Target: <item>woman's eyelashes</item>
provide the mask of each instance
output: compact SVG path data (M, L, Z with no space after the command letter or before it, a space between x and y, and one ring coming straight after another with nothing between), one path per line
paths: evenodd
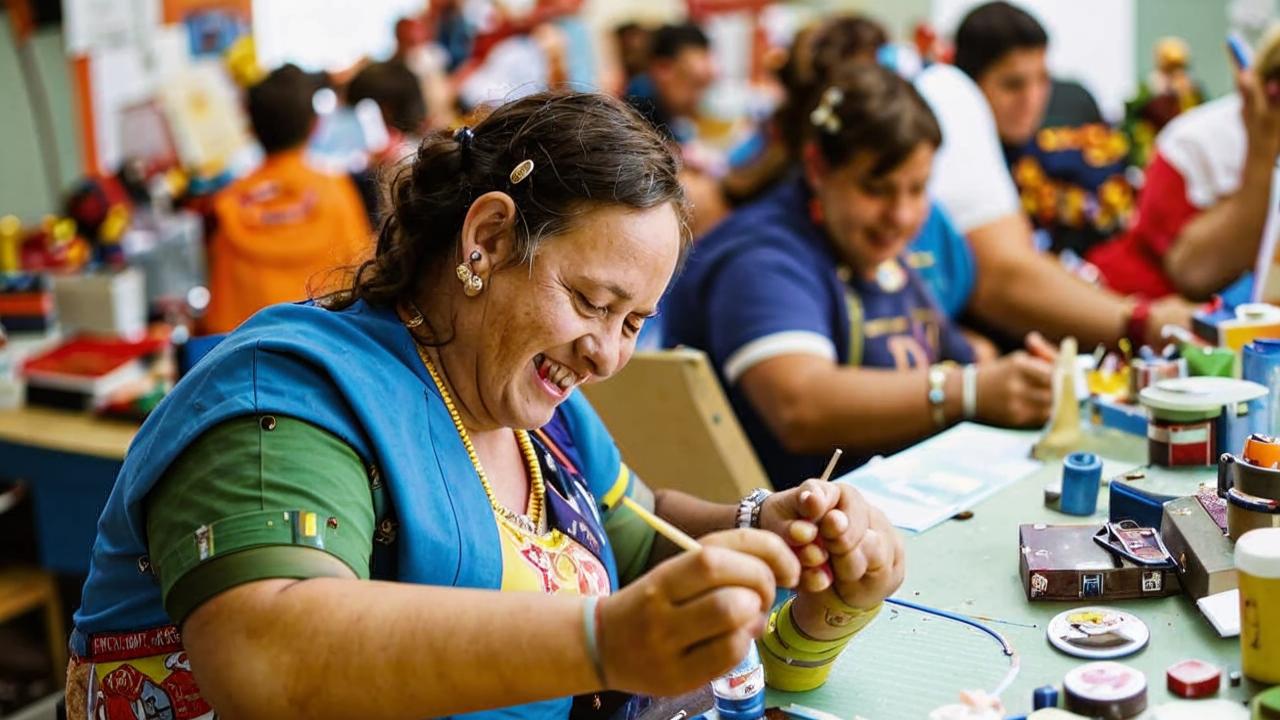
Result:
M583 315L590 318L603 319L608 318L612 311L607 305L599 305L593 302L583 293L579 291L572 291L573 296ZM639 333L647 316L631 314L623 324L623 332L629 336L633 336Z
M610 311L608 307L595 304L590 301L585 294L579 291L574 291L573 294L577 303L584 314L589 317L602 318L607 317Z

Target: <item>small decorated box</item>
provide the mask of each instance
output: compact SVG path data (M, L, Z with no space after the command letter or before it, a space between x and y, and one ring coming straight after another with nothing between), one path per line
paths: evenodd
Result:
M1019 526L1020 556L1020 574L1028 600L1076 601L1081 600L1113 600L1168 596L1181 592L1176 570L1171 563L1163 565L1143 565L1113 551L1093 539L1107 526L1023 524Z

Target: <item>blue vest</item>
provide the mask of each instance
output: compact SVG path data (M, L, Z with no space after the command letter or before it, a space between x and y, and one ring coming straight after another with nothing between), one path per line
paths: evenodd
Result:
M343 439L367 464L376 466L386 480L398 530L395 553L397 580L428 585L500 589L502 572L501 544L491 507L439 393L418 356L415 343L394 312L357 303L344 311L330 311L307 304L273 306L255 315L205 356L148 418L133 441L101 517L81 606L75 614L71 651L84 656L91 635L160 627L172 622L163 609L159 585L140 561L148 554L144 499L172 462L203 432L229 419L244 415L277 414L303 419ZM621 463L616 449L581 393L575 393L560 408L548 432L590 483L597 498L604 494L600 484L613 482ZM570 702L568 698L478 714L473 717L566 718ZM592 499L581 515L602 545L599 553L615 590L618 586L616 564ZM579 485L579 497L591 498Z

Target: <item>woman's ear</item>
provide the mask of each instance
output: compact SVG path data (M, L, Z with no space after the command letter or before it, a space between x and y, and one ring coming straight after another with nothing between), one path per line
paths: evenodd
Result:
M828 171L826 162L816 145L809 141L803 147L801 154L802 167L806 181L811 189L817 190L823 185Z
M504 192L492 191L482 195L472 203L464 220L460 240L461 262L469 263L472 271L487 280L489 272L510 260L514 254L514 227L516 211L512 198ZM474 259L478 253L480 259Z

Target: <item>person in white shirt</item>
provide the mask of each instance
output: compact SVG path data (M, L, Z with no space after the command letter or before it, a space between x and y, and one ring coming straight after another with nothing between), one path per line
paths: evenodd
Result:
M1189 325L1193 306L1176 296L1153 302L1129 299L1090 285L1072 274L1053 257L1036 251L1032 238L1032 228L1020 206L1017 191L1005 165L991 109L978 86L959 69L936 63L915 77L915 86L930 105L942 128L943 142L935 157L929 192L940 203L969 242L976 262L976 279L968 311L992 328L1014 338L1036 329L1051 337L1075 336L1085 347L1100 343L1114 344L1124 337L1137 344L1158 342L1164 324Z

